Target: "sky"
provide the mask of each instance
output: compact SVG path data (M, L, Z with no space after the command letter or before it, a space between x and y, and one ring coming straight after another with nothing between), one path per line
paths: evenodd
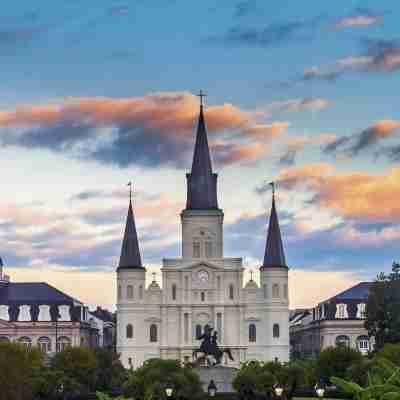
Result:
M277 204L287 261L290 267L290 307L308 307L360 281L373 279L381 271L389 271L394 260L399 260L400 220L400 111L398 107L400 79L399 1L339 0L334 2L286 0L274 1L243 0L190 2L181 0L53 1L29 2L18 0L4 4L0 11L0 256L13 281L46 281L92 305L115 306L115 271L119 256L128 203L127 181L133 181L135 214L142 256L150 278L153 271L159 279L162 258L180 256L180 212L186 204L186 174L190 169L199 104L198 90L207 93L205 112L214 169L218 174L218 201L225 214L224 235L225 256L243 256L246 270L257 272L263 257L271 198L269 182L276 181Z

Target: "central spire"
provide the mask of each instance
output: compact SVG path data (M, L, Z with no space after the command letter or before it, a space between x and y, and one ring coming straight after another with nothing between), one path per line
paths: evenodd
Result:
M200 91L200 108L194 153L192 165L191 173L187 175L187 209L218 209L217 194L216 188L217 180L217 174L213 174L205 121L203 107L203 100L204 94Z

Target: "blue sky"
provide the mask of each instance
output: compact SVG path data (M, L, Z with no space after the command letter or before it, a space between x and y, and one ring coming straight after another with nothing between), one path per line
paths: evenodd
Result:
M158 270L162 257L179 255L179 212L185 204L185 174L190 167L198 102L195 95L201 89L207 92L206 115L215 170L219 173L219 202L225 213L225 255L245 255L247 268L257 268L262 258L271 193L263 187L265 181L277 180L279 211L287 258L294 271L338 280L331 290L338 290L356 280L371 279L380 271L389 269L392 261L399 258L400 222L400 140L400 113L398 106L400 75L400 35L398 28L400 5L395 1L221 1L98 1L92 4L78 0L64 2L42 1L37 4L20 1L9 2L0 12L0 168L3 173L0 207L0 254L6 266L21 278L53 279L67 272L72 280L84 273L108 273L110 292L115 291L112 272L117 262L127 205L126 181L132 180L136 186L135 207L143 257L150 271ZM297 275L292 291L292 306L308 304L316 299L299 298L298 292L308 291L309 275ZM96 286L87 291L81 288L87 302L113 303L98 296ZM321 288L320 298L330 294Z

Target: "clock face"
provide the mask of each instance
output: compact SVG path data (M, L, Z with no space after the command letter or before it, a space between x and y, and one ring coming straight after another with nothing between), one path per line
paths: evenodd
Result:
M200 270L197 274L197 276L200 282L207 282L209 278L209 275L207 271L205 270Z

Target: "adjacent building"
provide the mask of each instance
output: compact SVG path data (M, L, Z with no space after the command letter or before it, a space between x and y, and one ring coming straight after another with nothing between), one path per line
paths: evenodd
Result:
M97 347L114 340L109 338L110 321L105 321L101 317L99 312L90 313L87 306L80 301L64 293L45 282L12 282L9 276L4 273L2 262L0 262L0 341L18 342L28 347L36 346L50 356L56 352L64 349L69 346L80 346Z
M199 337L207 325L217 332L220 346L231 349L235 361L224 360L228 365L237 366L245 360L275 360L288 361L289 354L288 268L286 264L275 201L273 196L263 264L260 268L260 286L252 279L245 284L242 258L228 258L224 256L223 224L224 212L218 205L217 192L217 174L213 172L202 105L200 110L191 172L187 174L187 195L186 208L181 212L182 256L178 258L167 258L162 260L162 289L155 280L146 288L146 268L142 263L135 223L132 201L130 200L117 276L117 352L121 354L121 360L126 367L140 367L145 360L152 358L175 359L185 362L193 361L193 351L200 346Z
M371 282L362 282L318 304L317 306L311 309L294 310L291 314L290 321L290 338L291 352L293 356L308 357L314 357L322 350L330 346L345 345L358 350L363 353L367 353L373 349L374 343L373 338L368 337L368 333L364 326L367 299Z

